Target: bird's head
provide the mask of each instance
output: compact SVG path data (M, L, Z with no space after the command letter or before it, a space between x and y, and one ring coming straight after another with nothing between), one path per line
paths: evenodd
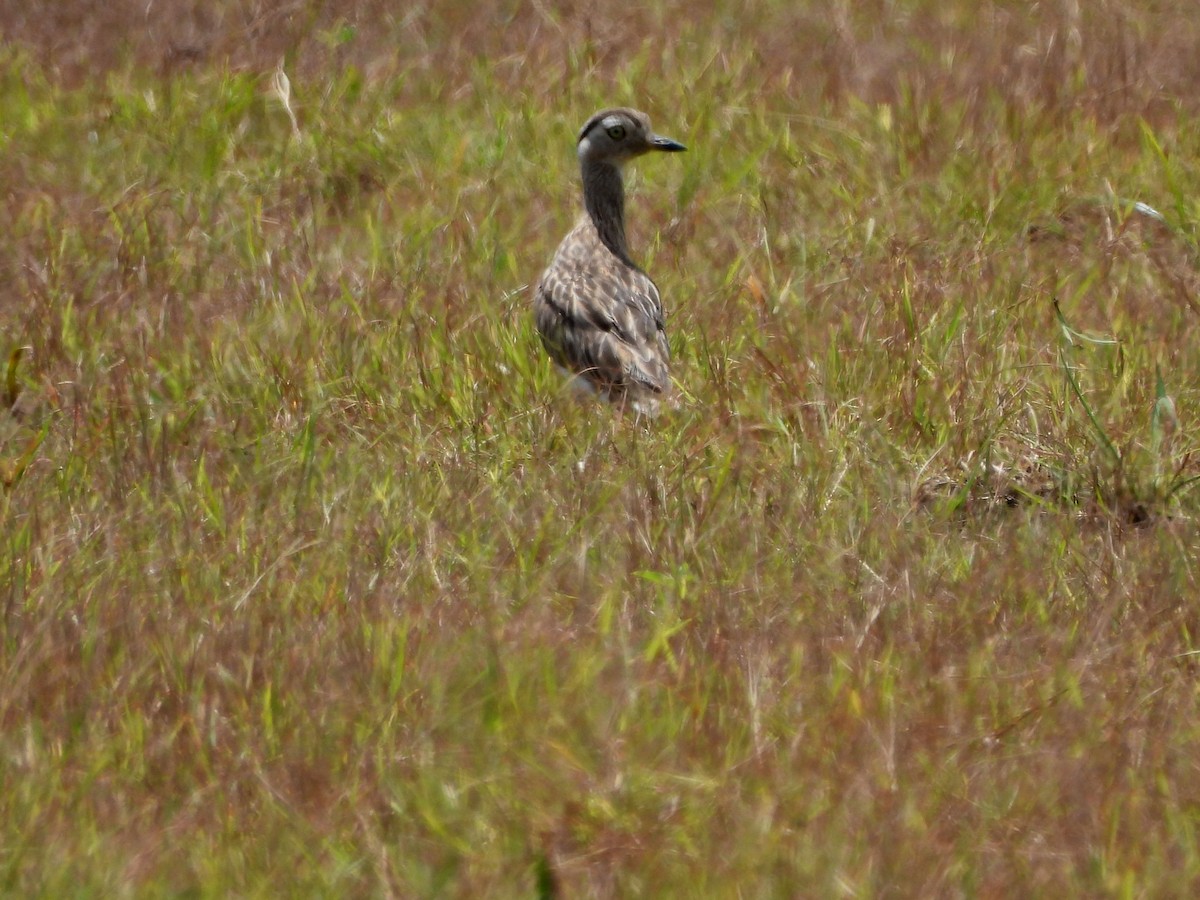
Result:
M640 111L627 108L613 108L598 112L591 117L580 131L578 142L578 155L583 164L603 162L620 165L631 159L652 151L678 152L686 149L684 145L672 139L655 134L652 130L648 116Z

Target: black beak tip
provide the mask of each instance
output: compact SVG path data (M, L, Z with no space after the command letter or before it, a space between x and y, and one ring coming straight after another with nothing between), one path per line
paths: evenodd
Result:
M682 143L669 138L656 136L652 142L655 149L668 152L681 152L687 149Z

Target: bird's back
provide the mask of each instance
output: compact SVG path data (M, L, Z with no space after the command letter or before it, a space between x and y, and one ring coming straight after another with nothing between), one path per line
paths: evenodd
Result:
M629 399L650 412L670 389L669 353L659 292L649 276L627 259L619 257L603 243L590 219L585 218L561 243L552 262L542 276L535 293L535 322L546 348L556 363L586 379L599 391L614 400Z

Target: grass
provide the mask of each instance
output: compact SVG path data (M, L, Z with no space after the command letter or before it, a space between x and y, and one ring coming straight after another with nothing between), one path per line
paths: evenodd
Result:
M908 1L828 8L765 1L692 10L665 3L603 12L447 4L402 15L381 4L214 5L205 17L181 4L78 14L83 39L63 45L65 19L0 16L0 285L0 893L25 896L800 896L1190 896L1200 883L1196 559L1197 269L1200 182L1195 15L1187 2L1038 8ZM532 334L529 288L577 213L572 134L587 114L612 102L641 106L690 152L637 165L630 204L635 250L664 292L682 407L647 428L569 396Z

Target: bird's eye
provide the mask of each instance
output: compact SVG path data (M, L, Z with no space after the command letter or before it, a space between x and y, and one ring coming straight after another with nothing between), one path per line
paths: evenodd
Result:
M626 130L623 125L617 124L607 128L607 133L610 138L617 141L622 140L626 134Z

